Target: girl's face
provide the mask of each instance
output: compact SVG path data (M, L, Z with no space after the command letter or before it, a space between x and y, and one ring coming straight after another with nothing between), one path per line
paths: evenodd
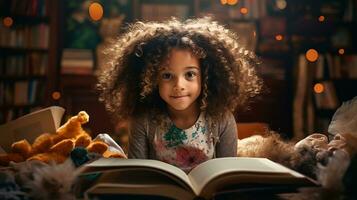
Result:
M196 101L199 96L201 92L201 72L198 58L192 54L189 50L173 49L171 52L169 57L159 74L159 78L158 82L159 90L160 97L166 102L169 108L178 111L185 111L191 109L196 109L198 105Z

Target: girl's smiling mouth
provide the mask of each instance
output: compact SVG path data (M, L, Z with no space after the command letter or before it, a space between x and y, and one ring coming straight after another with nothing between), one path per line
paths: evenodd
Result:
M190 95L180 95L176 96L169 96L172 98L177 99L181 99L185 97L188 97Z

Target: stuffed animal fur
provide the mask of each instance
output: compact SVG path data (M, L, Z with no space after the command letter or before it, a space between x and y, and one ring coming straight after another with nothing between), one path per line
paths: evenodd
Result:
M58 200L68 200L75 199L75 194L74 188L77 178L81 171L81 169L76 169L70 159L67 159L66 161L60 164L57 164L53 162L49 164L36 160L28 161L17 163L12 162L10 166L14 175L16 182L22 189L27 195L30 199L39 200L55 199Z
M279 134L273 131L270 131L263 135L255 135L238 141L238 148L237 157L264 157L288 167L312 177L315 177L316 167L316 161L314 152L306 151L299 151L295 150L295 142L290 142L283 140Z
M108 150L108 144L102 141L92 141L91 137L81 126L89 121L89 115L84 111L80 111L77 115L70 118L67 122L57 129L56 134L44 133L37 137L34 141L32 145L25 139L13 143L11 147L11 153L5 154L0 154L0 165L7 166L11 161L20 162L27 160L38 160L47 163L53 161L56 163L63 163L68 157L71 151L76 147L84 147L89 151L87 152L97 153L106 157L126 158L125 154Z
M356 199L357 195L355 188L357 181L357 150L357 96L352 100L344 103L335 113L333 117L328 130L334 137L329 141L327 135L315 133L294 144L293 142L287 142L281 139L279 135L273 132L268 133L263 136L259 135L252 136L238 141L238 156L259 157L265 157L312 177L316 178L322 186L321 188L307 189L303 189L298 193L296 198L292 196L288 199Z

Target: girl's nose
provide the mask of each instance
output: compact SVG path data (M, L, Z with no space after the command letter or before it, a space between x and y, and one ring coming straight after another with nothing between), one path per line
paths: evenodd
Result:
M175 80L175 84L173 89L176 91L183 91L184 89L184 80L182 78L178 78Z

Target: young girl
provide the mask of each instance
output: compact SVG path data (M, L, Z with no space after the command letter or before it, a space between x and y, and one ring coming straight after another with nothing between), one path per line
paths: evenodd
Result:
M242 48L237 42L237 35L207 17L183 22L173 19L162 23L152 22L137 22L129 27L128 31L117 40L110 50L112 60L107 64L99 78L98 88L101 92L101 99L105 104L107 109L118 119L129 119L131 123L130 129L128 158L143 158L160 160L176 166L187 172L197 165L209 159L220 157L237 156L237 132L236 123L232 112L239 106L245 105L248 99L258 94L261 88L261 83L252 65L256 60L254 54Z

